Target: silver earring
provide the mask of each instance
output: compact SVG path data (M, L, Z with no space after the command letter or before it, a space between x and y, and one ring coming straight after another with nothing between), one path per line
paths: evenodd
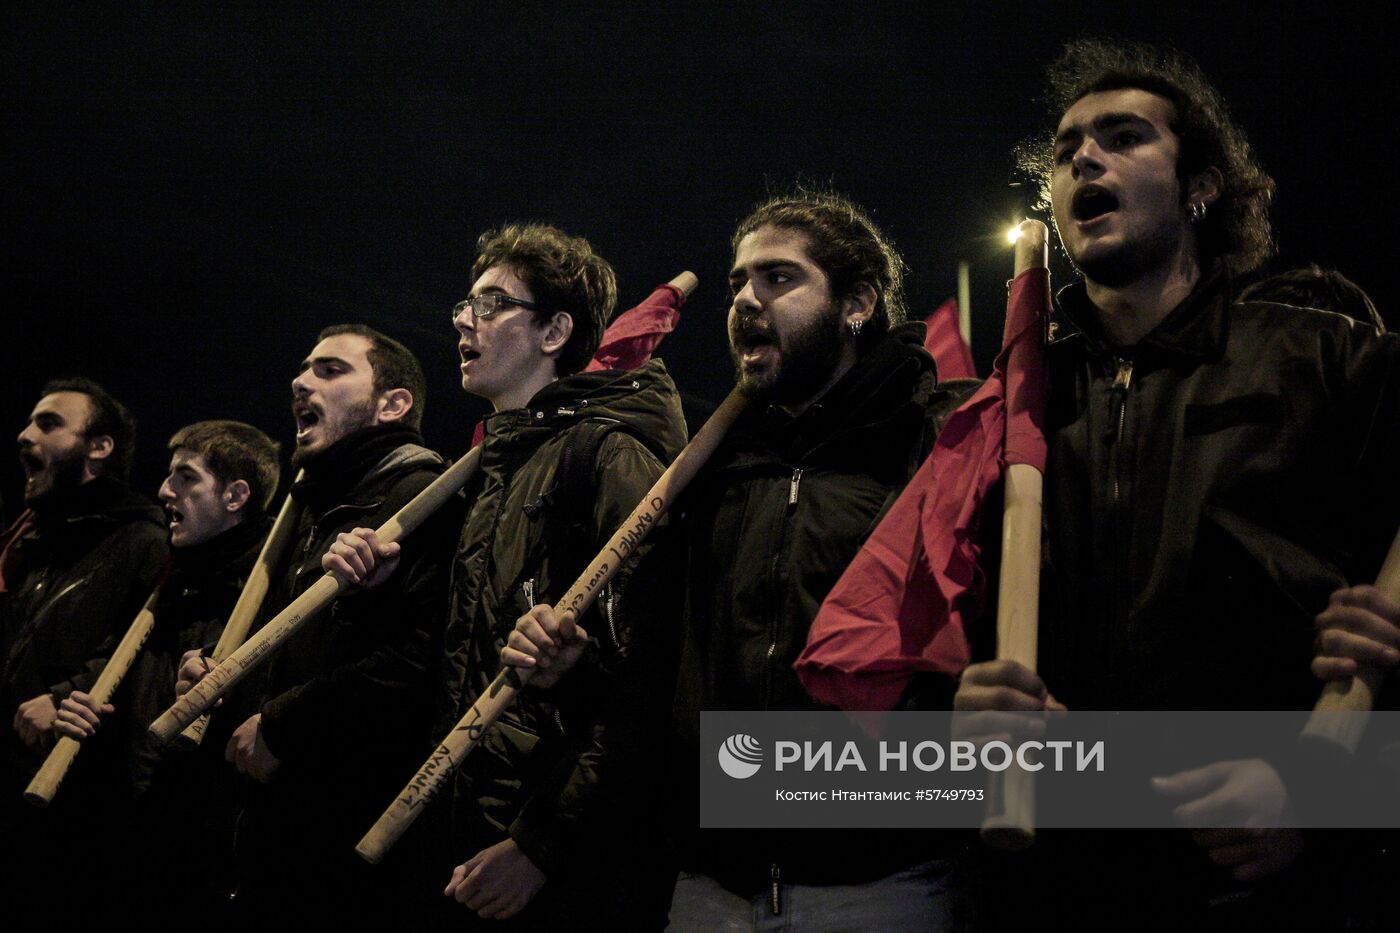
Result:
M1208 209L1204 203L1192 202L1188 205L1188 211L1191 223L1198 224L1204 220Z
M863 319L856 319L848 322L848 326L851 334L854 337L859 337L860 334L865 322Z

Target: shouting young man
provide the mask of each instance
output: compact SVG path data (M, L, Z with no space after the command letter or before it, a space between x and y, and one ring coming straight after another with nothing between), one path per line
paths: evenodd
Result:
M502 648L518 617L561 598L686 442L679 396L659 359L631 371L581 372L597 348L616 301L615 273L586 240L543 225L512 225L480 237L470 296L453 308L464 389L492 403L481 445L481 473L466 491L471 505L455 556L438 735L444 735L483 693L500 669ZM670 884L654 831L659 789L649 779L648 763L660 752L672 662L665 649L666 619L674 616L676 588L668 573L661 531L652 535L577 626L591 634L597 649L566 677L541 672L465 761L449 795L449 838L438 882L451 900L441 918L447 928L514 918L511 929L649 929L663 923ZM325 567L358 579L372 578L386 552L365 528L335 546Z
M1348 583L1371 580L1400 517L1392 479L1400 471L1397 342L1342 316L1288 305L1236 299L1234 278L1255 269L1271 250L1267 210L1273 189L1218 95L1192 63L1138 44L1073 43L1051 72L1058 122L1043 165L1060 241L1084 279L1060 292L1059 305L1080 332L1051 344L1045 509L1048 532L1037 674L1011 662L976 663L964 673L956 700L960 709L1246 710L1311 708L1319 692L1309 673L1315 616ZM1022 883L1018 898L995 897L989 906L1034 905L1036 924L1053 928L1251 928L1258 924L1334 923L1346 914L1313 867L1328 860L1322 839L1286 829L1200 829L1188 833L1042 834L1024 871L1003 868L990 877ZM1254 756L1243 739L1237 759L1160 777L1143 794L1192 814L1195 827L1218 826L1247 789L1269 798L1274 816L1290 805L1277 764Z

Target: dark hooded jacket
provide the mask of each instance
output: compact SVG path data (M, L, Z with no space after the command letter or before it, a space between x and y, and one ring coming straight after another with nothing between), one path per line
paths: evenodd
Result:
M47 692L58 703L75 690L89 691L106 661L99 649L122 636L146 600L168 552L166 527L161 509L114 478L98 477L78 487L56 507L37 514L32 525L7 548L6 592L0 595L4 628L0 675L0 705L7 713L4 744L7 789L18 779L21 789L44 758L26 749L8 723L19 704ZM83 771L104 759L117 778L122 777L112 755L87 755Z
M281 766L268 784L248 787L236 834L237 868L242 900L260 905L256 910L277 911L277 902L293 895L298 910L369 921L365 910L390 907L385 867L372 871L353 852L354 845L421 762L431 727L431 686L444 611L451 538L461 521L460 500L455 498L403 541L399 566L388 580L373 588L345 593L328 609L307 621L236 693L233 716L223 713L220 742L252 712L261 712L262 736ZM291 494L302 507L297 534L262 611L265 622L323 575L321 559L339 534L357 527L377 528L427 486L445 469L442 457L422 446L416 430L377 426L342 438L305 465L305 477L293 485Z
M611 882L589 894L589 915L596 921L647 895L624 884L640 859L655 862L655 851L635 848L652 821L647 774L659 743L674 666L666 646L668 622L679 611L663 527L652 535L579 622L597 643L597 651L551 690L526 689L460 769L453 787L451 856L457 864L509 835L550 880L543 891L565 910L575 910L556 895L583 878L609 877ZM437 733L444 736L496 676L505 639L530 606L559 599L637 504L687 439L678 396L661 360L654 360L635 370L586 373L564 377L541 390L525 408L494 413L485 421L480 477L467 491L474 502L463 530L453 571L445 682ZM592 461L569 467L570 459L592 449Z
M1338 314L1272 303L1236 301L1227 271L1217 268L1141 342L1126 350L1107 343L1082 283L1062 290L1059 305L1082 332L1055 341L1048 350L1051 375L1045 503L1047 558L1042 577L1039 672L1051 693L1074 710L1310 710L1322 685L1310 675L1315 617L1336 588L1372 580L1400 521L1400 341ZM1020 902L1065 912L1065 928L1229 928L1264 922L1283 928L1331 929L1346 916L1337 878L1314 872L1323 864L1345 865L1336 847L1360 852L1357 838L1312 834L1293 868L1256 886L1234 883L1182 831L1133 832L1043 832L1033 850L988 874L1016 880ZM1222 758L1253 758L1256 736L1242 737ZM1288 783L1296 762L1286 756L1270 758ZM1096 878L1092 897L1070 879ZM990 643L975 649L975 656L989 657ZM1153 804L1144 773L1144 806Z
M684 506L690 552L684 642L673 727L679 743L672 757L673 780L689 791L673 793L684 868L706 873L737 893L749 895L769 885L776 870L783 881L801 884L855 884L874 880L951 851L962 841L931 832L727 830L698 830L699 713L703 710L812 710L821 708L805 693L793 669L821 603L932 446L938 427L974 383L937 384L933 360L923 348L924 325L911 323L894 329L818 401L794 419L775 406L748 409L697 481ZM951 696L951 682L943 677L930 704L945 706Z

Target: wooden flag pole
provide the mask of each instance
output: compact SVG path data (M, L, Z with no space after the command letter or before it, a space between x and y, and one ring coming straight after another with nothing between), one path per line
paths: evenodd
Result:
M350 584L334 574L326 573L271 620L258 632L234 651L152 723L149 731L159 743L167 742L209 708L248 673L289 638L307 621L328 607ZM392 543L406 537L463 488L477 470L480 453L478 448L460 459L375 531L381 542Z
M1326 685L1302 734L1306 738L1331 742L1354 754L1358 749L1384 673L1374 667L1362 666L1349 681L1332 681ZM1382 594L1392 601L1400 601L1400 532L1397 532L1379 573L1375 585Z
M555 606L556 612L581 616L708 459L745 406L745 399L734 389L653 486L605 546ZM507 666L501 671L357 845L356 851L371 864L377 863L443 787L457 767L528 682L532 673Z
M294 540L300 513L300 509L289 492L259 553L255 564L249 576L214 649L213 658L216 664L226 658L245 641L263 603L270 586L272 575ZM210 713L204 712L193 721L175 738L175 746L182 749L192 749L200 746L209 723ZM304 478L304 471L299 471L292 485Z
M1010 464L1006 473L997 623L998 659L1014 661L1035 672L1037 658L1043 474L1029 464ZM981 826L982 839L995 847L1011 850L1025 849L1033 842L1035 830L1035 793L1033 773L1015 767L991 774L988 798L988 813ZM1017 276L1029 269L1048 267L1048 230L1042 222L1030 220L1021 223L1015 253L1015 272Z

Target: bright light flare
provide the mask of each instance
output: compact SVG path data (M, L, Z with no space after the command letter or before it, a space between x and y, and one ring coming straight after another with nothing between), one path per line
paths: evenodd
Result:
M1007 242L1013 245L1017 243L1022 236L1022 232L1019 224L1018 224L1007 230L1006 234Z

